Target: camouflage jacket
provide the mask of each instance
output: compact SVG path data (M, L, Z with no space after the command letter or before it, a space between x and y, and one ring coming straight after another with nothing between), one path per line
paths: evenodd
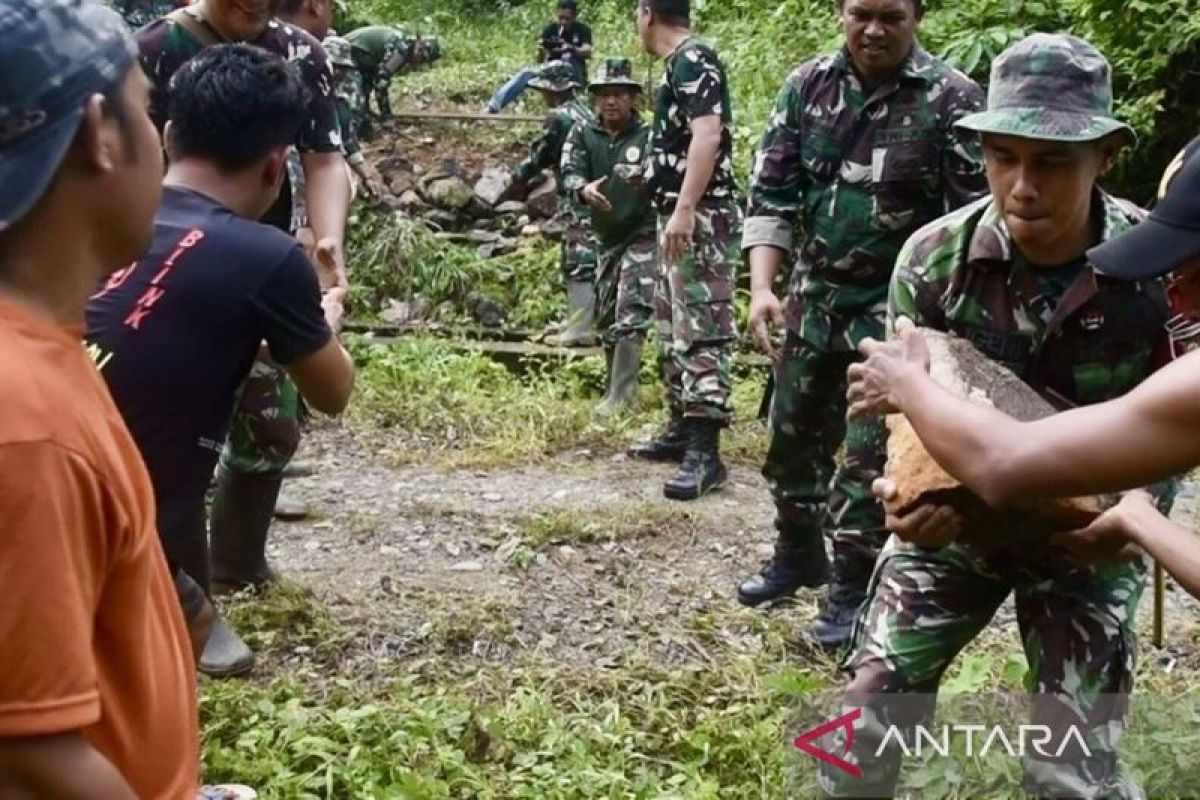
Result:
M366 99L362 83L361 74L355 69L346 68L345 74L336 82L334 89L337 106L337 112L344 154L352 163L358 161L361 154L361 145L358 138L357 129L366 115Z
M655 100L655 113L645 171L645 178L656 209L663 214L671 213L678 199L687 169L687 157L692 138L690 124L694 119L715 115L721 117L722 129L720 150L713 175L702 200L725 200L733 198L736 188L733 171L732 106L725 67L711 46L697 39L688 38L666 59L664 75Z
M595 120L592 110L578 99L574 99L569 102L550 111L544 119L542 131L531 145L529 156L517 167L516 178L525 184L531 181L537 174L546 169L552 169L559 184L560 193L562 193L561 166L563 147L572 128L578 123L588 124Z
M310 95L307 117L297 135L296 148L302 152L326 153L339 151L342 145L333 87L333 73L323 50L317 40L303 30L273 19L260 36L249 43L284 58L297 66ZM151 104L151 117L160 131L165 127L168 113L167 96L170 79L183 64L203 49L204 45L182 27L169 19L161 19L140 30L136 36L143 68L152 85ZM212 36L219 42L221 37L213 31Z
M590 211L594 230L600 246L607 251L622 247L641 232L654 228L656 223L647 194L642 187L632 184L613 169L619 165L632 166L641 169L650 131L636 113L628 128L616 137L611 137L597 121L573 126L563 147L561 166L563 189L578 205ZM610 213L586 207L579 193L587 184L604 177L608 178L602 189L612 206Z
M871 92L864 89L845 50L813 59L792 72L781 90L754 162L742 247L774 246L796 256L786 307L789 329L819 347L851 351L864 336L881 336L887 287L895 259L906 239L926 223L988 192L978 147L961 144L952 130L956 120L983 107L984 94L974 82L917 47L895 79Z
M403 67L410 57L410 49L405 40L404 32L395 28L381 25L362 28L351 31L346 37L352 46L351 54L356 67L364 73L379 73L379 77L385 80L391 77ZM390 64L391 68L385 71L384 66Z
M176 0L105 0L105 3L119 12L130 29L135 31L168 14L182 4Z
M1059 408L1105 401L1124 394L1146 378L1159 364L1166 344L1165 324L1170 313L1161 281L1137 283L1100 276L1082 259L1055 280L1045 274L1062 271L1029 267L1016 251L995 203L988 197L926 226L908 241L898 258L888 300L889 323L905 315L919 325L954 333L972 342L984 355L1008 367ZM1128 230L1146 216L1138 207L1097 191L1093 213L1102 216L1102 242Z

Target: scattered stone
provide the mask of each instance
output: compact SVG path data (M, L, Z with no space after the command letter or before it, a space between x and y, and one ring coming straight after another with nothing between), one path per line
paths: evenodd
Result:
M541 230L539 226L535 224L527 224L522 227L520 232L522 237L531 237L540 235Z
M449 569L454 572L481 572L485 569L483 564L474 560L468 560L453 564Z
M437 230L454 230L460 228L462 224L460 217L452 212L439 209L432 209L421 215L429 225Z
M509 215L518 216L525 215L527 211L527 205L520 201L510 200L499 204L495 208L496 213L502 215Z
M557 213L558 207L557 185L554 180L550 179L532 191L528 197L526 203L529 213L533 216L548 219L552 217Z
M503 495L495 493L486 493L482 495L482 499L487 502L502 502L504 498Z
M468 232L466 238L470 241L478 243L493 243L499 241L502 237L500 233L493 231L478 229Z
M382 545L379 549L379 555L387 557L392 557L400 555L401 551L400 549L390 545Z
M508 254L514 252L518 249L519 245L517 239L506 238L502 238L497 241L487 244L481 245L476 251L481 258L486 259Z
M512 171L505 165L487 167L474 187L474 195L481 203L490 208L496 207L508 193L513 184L514 178Z
M473 192L464 180L458 177L451 176L438 179L425 183L423 195L426 200L435 206L446 209L457 210L465 209L471 202L473 198Z
M380 312L379 316L382 321L388 324L395 325L401 325L408 322L412 319L412 310L409 303L397 300L393 298L389 298L386 302L385 306Z

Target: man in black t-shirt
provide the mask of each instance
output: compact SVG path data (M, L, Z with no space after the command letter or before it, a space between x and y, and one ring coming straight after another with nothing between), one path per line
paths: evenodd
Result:
M538 42L537 62L542 63L553 61L562 61L570 64L576 70L578 83L583 86L588 84L586 62L590 59L593 51L591 28L578 20L578 0L558 0L554 20L543 29ZM485 113L496 114L519 98L539 72L535 67L527 67L519 72L497 91L485 107Z
M88 343L146 462L156 493L159 530L190 626L208 610L209 558L204 497L229 428L237 393L264 343L272 359L283 365L310 406L325 413L341 413L353 387L353 366L331 330L340 326L344 289L335 287L322 292L315 269L296 240L276 228L256 222L273 201L285 176L288 151L305 114L306 94L295 66L249 44L210 47L179 69L171 84L166 142L170 164L152 246L140 260L114 274L88 306ZM217 620L201 660L201 670L214 675L238 674L252 667L253 655L222 620ZM261 542L238 544L262 558Z

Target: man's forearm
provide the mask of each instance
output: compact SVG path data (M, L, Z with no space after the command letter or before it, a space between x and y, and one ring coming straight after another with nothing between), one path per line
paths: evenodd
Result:
M1162 565L1191 596L1200 598L1200 542L1194 532L1175 523L1148 504L1140 510L1136 519L1132 521L1133 540Z
M350 201L350 188L347 173L343 165L344 161L340 153L310 153L301 155L306 177L306 196L310 225L317 240L334 238L340 246L343 242Z
M124 777L109 760L87 742L79 732L46 736L0 740L0 797L10 800L40 800L45 797L60 800L91 800L98 797L107 800L139 800Z
M695 210L703 197L714 174L720 150L720 129L714 134L707 132L694 132L688 151L687 169L676 206L689 210Z
M774 292L774 283L784 256L783 251L773 246L758 246L750 249L748 257L751 273L751 293L762 291Z

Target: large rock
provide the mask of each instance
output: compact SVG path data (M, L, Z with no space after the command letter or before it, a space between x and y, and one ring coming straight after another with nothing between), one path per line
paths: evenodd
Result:
M507 195L514 181L514 176L511 170L506 166L491 166L485 169L482 175L474 187L474 193L477 199L484 205L490 208L497 206Z
M557 213L558 205L557 185L554 179L550 179L532 191L526 200L528 212L534 217L548 219L552 217Z
M440 208L455 211L466 209L472 202L474 195L473 190L462 178L454 176L440 178L423 183L423 196L430 203Z
M508 200L496 206L495 210L498 215L509 215L520 216L525 214L527 210L526 204L520 201L514 200Z
M1044 537L1053 531L1073 529L1087 524L1115 502L1115 496L1087 497L1030 502L1013 509L998 510L990 508L976 495L943 470L928 453L905 416L895 415L888 418L887 464L885 474L894 481L899 491L898 497L886 504L890 513L903 514L927 502L954 506L965 516L967 539L983 538L998 545L1015 538ZM931 353L931 378L955 395L980 405L993 407L1021 421L1030 421L1053 415L1057 410L1008 369L986 358L966 340L940 332L922 329Z

